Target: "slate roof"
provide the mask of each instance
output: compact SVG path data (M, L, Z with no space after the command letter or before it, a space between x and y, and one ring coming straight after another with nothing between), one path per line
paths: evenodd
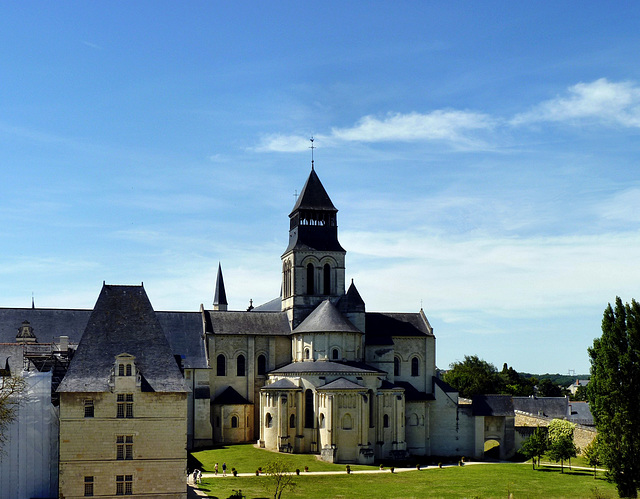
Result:
M581 401L570 401L569 406L570 414L568 418L571 422L579 424L593 426L595 423L592 415L590 411L589 403Z
M354 375L361 374L377 374L385 372L378 369L359 362L343 362L321 361L305 361L301 362L294 362L268 373L272 375L285 374L322 374L326 373L343 374L350 374Z
M189 369L203 369L208 367L203 334L202 316L200 312L155 312L160 323L174 355L178 355L182 357L183 367Z
M226 294L222 272L220 263L219 263L214 294L213 305L228 305L227 301Z
M435 400L435 395L420 391L408 382L402 381L397 381L395 384L399 387L403 388L405 392L405 400L409 402L416 401Z
M457 390L451 386L441 379L436 377L437 376L433 376L432 379L432 384L439 387L443 392L448 393L457 393Z
M252 309L252 312L281 312L282 302L281 297L277 297L267 302L257 306Z
M78 344L87 324L92 311L84 309L55 309L33 308L0 308L0 343L15 343L18 329L26 319L33 328L34 334L37 338L38 343L46 343L57 342L61 335L68 336L70 343Z
M510 416L514 416L514 406L510 395L477 395L472 398L472 411L474 416L500 416L505 417Z
M293 334L302 333L328 332L341 333L362 333L349 320L345 318L331 302L328 298L321 303L293 330Z
M238 393L233 387L229 386L218 396L214 399L213 404L216 405L243 405L252 404L248 400Z
M341 297L340 298L337 305L338 309L343 313L352 312L365 312L365 304L354 283L352 280L350 285L346 294Z
M312 168L309 176L292 210L291 214L298 210L320 210L337 212L337 211L314 169Z
M289 335L291 331L286 313L282 312L256 312L255 309L249 312L243 311L213 311L205 310L206 332L214 334L247 335Z
M104 392L109 390L109 383L116 356L124 352L134 356L136 365L143 378L143 385L149 390L157 392L184 392L188 391L160 323L142 286L125 286L103 285L102 289L78 347L66 375L58 388L58 392Z
M263 390L301 390L302 388L297 385L290 380L285 378L283 378L278 380L273 383L266 385L261 388Z
M23 349L22 345L16 344L6 344L0 343L0 369L4 370L8 366L11 374L18 374L23 372Z
M32 327L39 344L44 343L58 342L61 335L68 336L71 345L78 345L85 330L93 310L79 309L14 308L0 308L0 343L15 343L18 329L24 320L28 321ZM202 338L202 318L200 312L156 312L157 317L170 344L174 355L184 355L184 368L207 368L207 363L204 342Z
M359 385L342 377L337 379L324 385L317 388L318 391L323 390L367 390L364 386Z
M540 415L552 418L566 418L569 414L569 401L568 397L517 397L513 396L513 403L514 409L524 412L536 415Z
M389 313L367 312L365 316L365 343L368 345L393 345L393 337L418 337L433 336L432 329L423 313Z

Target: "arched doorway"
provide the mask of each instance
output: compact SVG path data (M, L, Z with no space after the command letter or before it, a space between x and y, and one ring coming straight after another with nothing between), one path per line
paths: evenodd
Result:
M500 442L494 439L490 439L485 441L484 446L484 458L492 460L500 460Z

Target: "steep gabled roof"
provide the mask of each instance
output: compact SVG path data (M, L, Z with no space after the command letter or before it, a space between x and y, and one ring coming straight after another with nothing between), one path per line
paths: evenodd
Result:
M135 356L135 364L141 375L143 387L156 392L188 392L187 388L164 333L156 315L142 286L125 286L103 285L102 289L68 371L58 389L59 392L102 392L109 391L109 383L116 356L125 353Z
M319 305L294 329L293 334L302 333L315 333L320 332L331 333L362 333L349 320L345 318L331 302L328 298Z
M339 310L343 313L354 312L365 312L365 304L354 283L352 280L346 294L339 298L338 305Z
M296 210L321 210L338 212L313 168L301 192L291 213L293 214Z

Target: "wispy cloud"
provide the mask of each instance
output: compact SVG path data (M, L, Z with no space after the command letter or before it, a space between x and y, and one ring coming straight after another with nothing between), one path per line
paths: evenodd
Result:
M425 114L415 112L405 114L395 113L380 117L370 115L362 117L353 127L341 128L332 128L329 134L316 136L317 140L322 140L324 147L346 142L372 143L377 142L401 142L440 141L454 147L467 148L483 147L483 141L473 134L478 131L492 129L496 123L488 114L455 110L436 110ZM299 152L308 148L308 138L294 135L273 134L264 137L256 149L260 151L285 152Z
M589 83L579 83L570 87L567 95L558 97L541 103L529 111L515 116L510 122L514 125L518 125L539 122L557 122L591 120L627 127L640 127L640 88L633 82L610 82L605 77Z

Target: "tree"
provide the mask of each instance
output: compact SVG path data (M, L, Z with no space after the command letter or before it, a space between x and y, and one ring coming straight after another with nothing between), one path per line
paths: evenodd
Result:
M594 468L594 479L596 478L597 470L597 466L601 465L601 455L599 439L599 435L598 434L587 446L584 450L583 454L588 464Z
M549 449L549 457L556 462L561 461L561 473L563 473L563 467L565 459L570 461L571 457L576 457L577 453L577 449L573 441L573 438L566 435L560 435L556 440L550 440L551 443Z
M541 397L559 397L563 396L563 390L561 386L555 383L546 377L539 382L537 395Z
M473 355L464 357L464 361L450 364L450 369L444 376L444 381L449 384L459 392L460 396L468 398L482 394L497 394L502 392L503 382L495 366Z
M602 326L602 336L595 339L593 345L588 351L591 363L591 375L587 390L590 407L600 438L600 448L602 461L608 469L607 477L615 483L620 497L637 497L637 491L640 484L640 395L640 306L635 300L624 305L619 297L615 298L615 311L609 303L603 315Z
M17 416L17 411L21 401L21 397L26 388L26 381L20 376L11 375L4 368L0 374L0 449L8 439L7 431L10 424L14 421Z
M287 470L285 463L281 460L277 460L270 463L266 466L264 471L268 478L268 483L267 487L271 490L273 490L274 496L273 494L274 499L280 499L283 491L287 488L293 489L295 486L293 479L293 474Z
M523 442L520 452L528 459L532 459L532 466L535 471L535 463L537 458L539 466L541 456L544 454L548 446L548 440L545 431L538 426L534 431L533 435Z
M587 400L587 386L583 385L579 385L574 394L570 397L572 401L573 400L578 401L583 401Z

